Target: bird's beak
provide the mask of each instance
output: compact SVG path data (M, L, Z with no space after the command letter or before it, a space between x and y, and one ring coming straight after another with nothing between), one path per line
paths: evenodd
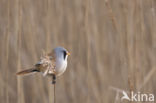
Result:
M68 51L67 53L68 57L70 54Z

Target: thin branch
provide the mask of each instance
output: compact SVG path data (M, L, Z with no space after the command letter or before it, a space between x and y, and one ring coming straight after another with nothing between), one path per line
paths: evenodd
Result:
M54 86L54 103L56 103L55 96L56 98L55 93L55 83Z
M54 86L54 91L53 89L54 95L53 94L54 97L54 103L56 103L56 99L55 98L56 98L55 94L55 90L56 80L56 76L54 75L52 75L52 83Z

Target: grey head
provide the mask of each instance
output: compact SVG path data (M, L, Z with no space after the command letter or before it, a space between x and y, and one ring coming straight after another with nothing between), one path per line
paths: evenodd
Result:
M61 47L56 47L54 50L54 52L57 60L59 58L66 61L68 57L70 54L65 48Z

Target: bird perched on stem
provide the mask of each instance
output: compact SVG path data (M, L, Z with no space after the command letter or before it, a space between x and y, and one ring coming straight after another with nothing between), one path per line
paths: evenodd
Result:
M44 54L41 58L39 62L35 64L32 68L28 69L18 72L17 71L17 75L22 75L29 74L37 72L39 72L43 73L43 76L52 76L53 82L52 80L52 84L55 84L56 80L55 82L57 76L59 76L64 73L67 67L67 59L70 54L65 48L61 47L56 47L52 52L48 54Z

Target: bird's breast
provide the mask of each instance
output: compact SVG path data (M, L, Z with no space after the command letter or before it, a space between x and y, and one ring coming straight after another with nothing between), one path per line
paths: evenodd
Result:
M56 66L55 71L57 75L58 76L59 76L65 72L67 65L67 61L61 60L57 60L56 62Z

